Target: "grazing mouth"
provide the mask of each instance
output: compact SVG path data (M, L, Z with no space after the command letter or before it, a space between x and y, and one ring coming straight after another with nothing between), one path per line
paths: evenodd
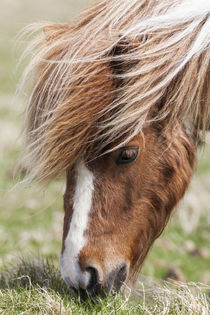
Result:
M77 290L77 289L71 286L68 286L69 292L76 296L78 296L84 301L88 299L89 299L93 302L97 302L99 298L100 299L103 299L107 297L109 294L109 296L113 296L120 292L113 289L111 289L109 293L108 290L99 285L100 286L95 287L93 291L92 289L91 292L86 289L81 289L81 288Z
M74 294L79 295L84 301L88 298L90 298L94 300L98 298L97 297L101 298L105 298L107 295L111 295L111 296L115 295L119 292L122 285L126 279L127 275L127 265L128 264L124 263L122 265L111 272L108 276L106 280L103 284L99 281L97 271L93 268L87 268L88 270L87 271L91 274L90 281L86 288L86 289L81 286L76 286L74 285L69 277L65 277L64 280L67 285L69 290Z
M97 301L97 298L105 298L108 294L108 293L105 289L104 290L100 284L98 284L93 288L91 288L91 291L87 286L87 289L78 288L78 289L73 286L71 281L69 278L65 278L64 280L68 287L70 293L76 296L78 296L83 300L91 299L93 301Z

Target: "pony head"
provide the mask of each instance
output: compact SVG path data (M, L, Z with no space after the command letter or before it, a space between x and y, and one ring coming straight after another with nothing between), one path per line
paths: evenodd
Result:
M23 83L32 78L32 88L25 114L25 139L26 155L24 163L28 170L27 175L28 180L35 179L46 183L56 177L66 173L67 181L64 203L65 212L62 250L60 258L62 276L68 285L77 289L86 290L90 294L100 294L104 288L109 292L118 291L124 282L133 281L154 241L162 232L174 207L183 196L189 184L193 171L197 146L210 124L209 89L209 46L210 8L205 1L169 0L112 0L100 2L91 7L72 23L61 25L44 25L44 32L30 45L29 52L33 52L33 58L23 76Z

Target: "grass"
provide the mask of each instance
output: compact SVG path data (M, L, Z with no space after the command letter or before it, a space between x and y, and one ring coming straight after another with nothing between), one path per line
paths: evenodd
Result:
M209 209L210 199L210 137L208 136L206 148L199 153L197 170L190 189L185 199L180 205L163 234L156 242L145 263L142 272L145 276L160 279L167 279L171 278L196 283L186 285L182 284L161 282L161 286L153 283L148 289L148 282L139 282L140 287L136 292L128 290L129 300L121 295L115 297L108 297L96 305L88 301L84 303L77 297L70 295L60 277L58 266L58 261L61 245L63 214L62 196L64 189L64 180L58 180L52 183L47 189L34 184L30 187L14 186L18 183L13 178L15 165L19 158L21 147L20 129L24 104L22 98L14 98L16 84L22 68L15 72L17 61L25 43L19 43L21 48L18 54L14 48L15 37L20 29L28 23L45 20L66 21L79 10L82 6L91 1L79 0L46 0L42 1L20 0L1 0L0 23L1 31L0 46L0 192L0 273L0 314L18 314L22 313L31 314L92 314L97 313L110 314L207 314L207 295L205 295L205 286L210 284L210 213ZM41 256L43 260L24 260L17 264L19 257L32 257L32 253ZM195 284L201 282L205 285Z
M173 282L154 282L146 278L139 280L139 288L135 290L129 290L129 288L125 288L125 295L119 294L113 297L107 296L103 299L99 298L96 301L88 299L84 302L79 296L69 292L60 277L60 273L50 260L37 259L33 261L21 260L16 266L12 266L1 274L0 293L0 313L5 314L92 314L164 314L203 314L208 315L209 303L207 295L210 291L210 287L191 283L187 285L185 284Z

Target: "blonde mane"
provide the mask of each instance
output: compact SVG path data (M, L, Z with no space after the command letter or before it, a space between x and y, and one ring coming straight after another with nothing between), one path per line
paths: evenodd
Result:
M50 23L31 27L35 31L45 30L29 46L24 55L32 55L31 61L24 73L21 83L22 88L30 80L32 86L25 114L25 140L26 154L23 162L28 171L27 178L31 180L47 181L64 173L66 169L71 168L78 159L85 154L95 157L104 152L109 144L123 138L123 144L142 130L146 123L156 120L168 119L168 123L171 127L177 120L188 123L197 136L202 131L203 137L210 124L209 85L210 37L210 4L208 0L103 0L94 4L78 18L69 24L55 25ZM157 104L161 104L161 108L152 119L150 112Z

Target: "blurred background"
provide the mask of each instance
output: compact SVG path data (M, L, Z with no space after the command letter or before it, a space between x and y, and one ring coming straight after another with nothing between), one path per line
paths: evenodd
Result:
M60 181L53 182L47 189L34 184L29 187L15 186L18 181L13 179L14 168L19 158L21 147L21 122L24 109L24 98L15 96L16 86L24 65L17 68L18 60L27 43L15 39L22 28L31 23L43 21L62 22L67 22L74 16L86 5L92 0L0 0L0 268L4 265L14 261L20 257L27 257L33 255L39 255L52 258L57 265L61 246L63 218L63 210L62 197L64 189L64 183ZM206 147L199 151L196 171L190 189L174 214L162 236L157 240L144 265L142 272L148 276L165 279L171 278L183 281L197 281L210 284L210 137L208 134Z

